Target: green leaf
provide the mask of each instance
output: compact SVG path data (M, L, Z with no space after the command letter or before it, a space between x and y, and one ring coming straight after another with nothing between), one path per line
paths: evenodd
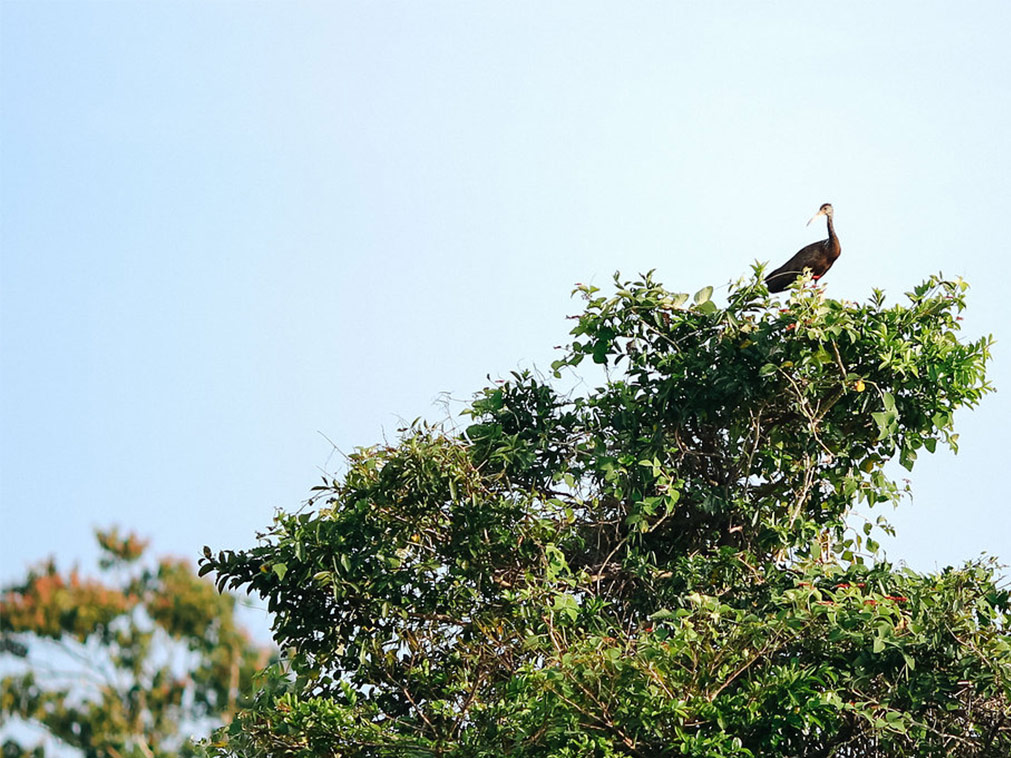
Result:
M553 607L556 612L563 614L571 620L575 620L578 616L579 608L577 601L572 595L562 593L555 595Z
M897 429L897 415L893 409L892 411L872 412L871 416L877 425L878 429L878 434L877 439L880 440L893 436Z
M710 300L713 292L713 286L706 286L695 293L693 300L696 305L701 305Z
M716 304L711 301L705 301L697 306L697 310L703 314L710 315L717 312L718 308Z

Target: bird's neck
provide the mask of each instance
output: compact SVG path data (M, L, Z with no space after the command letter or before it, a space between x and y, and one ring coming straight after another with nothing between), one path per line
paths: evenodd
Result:
M830 250L831 261L833 261L841 254L841 245L834 229L832 216L828 215L827 220L828 238L826 241Z
M833 220L831 215L826 215L827 223L828 235L829 239L833 240L837 239L836 234L834 229Z

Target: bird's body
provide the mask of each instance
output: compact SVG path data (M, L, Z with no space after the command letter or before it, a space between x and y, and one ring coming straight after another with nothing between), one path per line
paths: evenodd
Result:
M807 268L811 271L813 278L817 280L826 273L841 253L841 246L833 226L833 209L830 204L825 203L808 223L821 214L827 217L828 238L806 246L799 251L786 263L769 274L765 280L770 293L781 292L787 289Z

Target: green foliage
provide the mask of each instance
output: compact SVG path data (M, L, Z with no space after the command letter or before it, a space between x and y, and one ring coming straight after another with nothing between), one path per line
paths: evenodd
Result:
M252 643L234 620L234 598L219 594L211 583L198 578L188 563L163 558L154 569L140 567L121 573L141 559L147 543L130 534L121 539L116 529L95 534L103 553L100 564L107 577L84 578L75 570L61 574L52 561L29 571L23 582L2 589L3 613L0 623L2 653L20 661L4 667L0 711L3 721L33 725L85 756L112 756L145 758L193 753L193 747L184 730L220 724L235 712L237 693L250 687L253 672L267 662L266 652ZM11 738L3 744L3 757L41 754L42 748L27 749Z
M611 298L581 285L586 306L572 330L573 342L553 367L557 377L591 359L601 385L579 396L562 396L552 385L524 372L480 392L466 412L472 423L462 435L415 423L397 444L358 449L342 478L323 481L306 512L279 514L258 547L206 554L200 572L216 572L219 587L243 588L267 598L285 660L263 671L256 697L208 750L219 754L286 756L735 756L1005 756L1011 753L1011 650L1007 626L1009 597L988 561L924 576L872 560L876 523L855 521L853 506L899 502L905 489L890 477L889 460L911 469L920 450L955 444L955 409L975 406L990 388L984 375L991 340L964 342L957 337L966 284L934 278L909 293L907 304L886 307L879 292L865 305L835 301L801 281L780 309L756 277L731 288L725 308L714 304L710 287L690 296L666 291L648 276L618 286Z

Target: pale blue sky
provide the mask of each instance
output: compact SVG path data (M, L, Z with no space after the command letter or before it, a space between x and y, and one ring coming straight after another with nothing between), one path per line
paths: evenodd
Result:
M778 264L825 230L803 225L822 202L833 202L844 254L826 279L831 296L863 300L876 285L895 299L935 271L964 276L973 285L965 332L1009 338L1007 209L1011 203L1011 4L1004 2L720 2L11 2L2 3L2 167L0 578L8 580L46 553L91 562L91 527L117 523L153 537L155 550L196 557L201 546L248 547L277 507L296 507L325 469L339 464L323 434L345 450L393 436L401 419L444 417L439 392L466 399L486 381L521 366L547 368L570 325L572 284L655 268L667 287L688 292L744 276L755 258ZM915 502L892 516L901 531L888 554L923 570L971 558L985 550L1011 561L1011 516L1004 491L1009 441L1006 393L959 417L963 453L922 457L914 476ZM998 344L991 377L1011 389L1006 349Z

